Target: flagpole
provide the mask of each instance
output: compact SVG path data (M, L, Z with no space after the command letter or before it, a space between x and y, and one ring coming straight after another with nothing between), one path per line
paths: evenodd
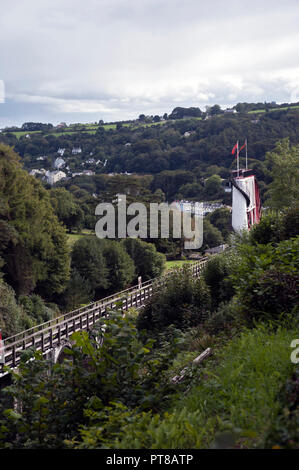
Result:
M246 171L248 168L247 161L248 161L247 146L247 137L245 143L246 141Z
M239 141L237 141L237 175L239 178Z

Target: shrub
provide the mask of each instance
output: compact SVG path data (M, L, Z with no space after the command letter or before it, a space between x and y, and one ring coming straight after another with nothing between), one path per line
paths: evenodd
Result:
M249 238L250 243L254 245L262 244L277 243L299 235L299 206L296 206L286 209L282 212L274 211L268 211L264 213L259 224L253 226L252 230L250 231Z
M281 239L283 240L298 236L299 234L299 205L286 209L282 216L282 222Z
M100 447L113 438L116 431L116 420L119 419L118 431L121 424L125 425L127 420L131 421L131 415L150 409L160 411L167 401L167 397L175 390L175 386L169 383L165 374L168 364L172 362L178 350L179 340L176 332L173 337L174 341L164 344L163 351L152 351L153 339L144 344L138 339L134 316L120 312L110 311L108 317L100 319L95 329L88 335L87 331L77 332L72 335L72 348L65 348L65 354L68 359L54 365L42 358L41 352L25 351L21 363L17 371L12 371L12 385L4 390L6 394L21 405L18 410L0 408L0 447L19 448L60 448L66 446L65 440L76 442L79 436L78 429L83 430L85 426L98 426L96 440Z
M216 335L222 333L222 332L233 333L238 330L240 330L244 322L239 308L237 303L235 299L231 299L228 303L221 303L218 307L218 309L209 316L204 325L205 330L211 334Z
M290 360L290 340L296 336L296 330L287 330L283 328L274 331L262 325L255 329L244 330L241 335L228 342L226 346L220 348L205 365L198 382L194 382L188 394L178 397L172 408L166 414L156 414L148 413L135 419L125 427L125 434L109 444L109 448L124 449L128 448L165 449L175 449L210 448L215 445L218 433L229 432L235 442L231 445L236 448L252 448L261 446L271 423L280 408L278 393L281 387L292 373L294 366Z
M299 449L299 399L298 401L299 393L299 369L297 368L293 373L291 378L287 380L285 384L280 391L278 395L278 399L280 403L280 408L271 426L266 437L264 447L267 448L284 448Z
M19 298L19 302L22 306L24 310L34 323L34 324L38 324L46 322L54 317L56 312L47 306L41 297L35 294L28 296L22 296Z
M212 257L208 262L204 270L203 275L205 281L209 288L211 293L212 305L213 310L217 309L220 303L229 301L232 297L234 293L234 290L231 279L229 277L230 272L232 263L236 261L235 260L232 251L227 253L223 254Z
M249 234L249 240L251 244L255 245L259 244L278 243L281 239L281 216L278 212L270 211L271 212L264 213L261 219L259 224L254 225Z
M154 293L140 313L137 322L137 329L158 332L164 329L170 325L174 325L176 328L183 329L200 324L206 317L210 308L210 293L202 278L193 278L191 270L185 265L182 270L173 270L165 278L163 285L154 287Z
M268 245L262 245L252 246L244 244L239 246L237 251L240 257L239 263L233 267L233 271L230 277L232 281L237 294L237 299L249 322L263 318L278 318L284 313L293 311L298 303L298 282L299 278L298 274L299 258L299 237L281 242L276 246Z
M17 333L19 331L21 331L20 319L23 313L22 309L20 307L17 303L15 296L14 290L0 278L0 328L2 332L3 337L7 337Z

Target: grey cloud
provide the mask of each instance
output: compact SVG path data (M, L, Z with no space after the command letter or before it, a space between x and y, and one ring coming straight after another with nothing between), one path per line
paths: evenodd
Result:
M108 120L134 117L141 112L153 114L169 111L178 103L188 106L211 104L217 102L224 105L246 100L255 101L266 100L287 101L296 96L299 86L299 71L297 62L299 5L297 0L278 1L274 0L243 2L232 0L223 1L173 0L50 0L29 0L2 6L0 21L0 41L6 45L0 49L0 77L6 84L6 103L0 105L0 126L14 115L15 123L26 116L39 116L41 120L87 121L102 118Z

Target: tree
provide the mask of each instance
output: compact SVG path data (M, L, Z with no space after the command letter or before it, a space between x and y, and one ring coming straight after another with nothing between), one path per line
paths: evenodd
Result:
M17 332L21 330L20 325L20 318L22 314L22 310L17 303L13 289L0 278L0 329L2 333L3 337L7 337L17 333Z
M164 268L165 262L165 256L162 254L157 252L156 248L153 244L142 241L139 239L127 238L122 241L122 243L125 248L127 252L133 260L136 268L136 274L142 276L143 281L151 279L158 276L162 274Z
M70 231L74 229L80 230L82 227L84 218L84 214L78 204L76 203L72 194L64 188L52 188L50 192L51 199L51 203L59 220L67 227Z
M64 305L65 305L67 312L81 306L83 304L89 303L93 299L94 295L94 291L92 289L89 281L81 276L78 271L74 268L71 273L71 276L66 289L63 294Z
M221 233L224 239L228 239L229 234L232 232L232 228L231 221L232 217L231 212L229 209L224 207L225 208L220 208L211 213L212 214L208 217L212 225L216 227Z
M218 104L215 104L215 105L209 108L209 112L211 115L215 115L223 113L222 109L221 108Z
M203 247L206 248L210 248L218 246L223 243L223 239L220 231L215 227L206 219L204 219L203 224Z
M179 188L183 185L194 182L195 178L191 172L183 170L178 170L176 171L164 171L155 176L151 186L153 191L157 189L161 189L165 194L167 200L170 201L174 198Z
M273 152L267 152L266 156L266 160L271 169L271 175L273 180L269 185L269 189L266 195L268 198L266 202L267 205L274 209L279 210L286 207L290 207L298 203L299 195L299 145L291 147L288 138L277 143L277 144Z
M76 270L81 277L89 282L89 286L99 294L106 290L109 286L108 275L108 271L103 253L103 241L91 236L89 237L85 236L80 239L74 244L72 252L72 258L71 265L73 270ZM78 281L78 277L73 278L73 283Z
M121 243L116 242L109 240L103 240L103 255L105 259L108 272L109 287L111 291L115 292L124 288L130 284L134 278L135 274L135 267L134 263L132 259L128 254Z
M0 253L5 263L3 270L6 276L6 280L16 291L18 295L30 293L35 289L44 294L49 300L54 295L63 291L69 277L69 253L65 230L59 222L54 212L50 202L49 192L43 188L41 183L21 168L17 154L9 147L0 144L0 198L1 202L0 223L4 229L5 244L0 247Z
M206 197L211 198L217 199L218 198L224 193L224 190L222 186L222 181L220 176L218 175L213 175L207 179L205 183L204 193Z

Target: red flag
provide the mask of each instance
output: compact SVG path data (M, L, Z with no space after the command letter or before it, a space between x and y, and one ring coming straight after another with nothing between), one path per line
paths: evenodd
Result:
M246 140L244 144L242 147L241 147L239 151L240 151L244 148L246 147Z
M232 154L233 156L238 146L238 143L236 143L232 150Z

